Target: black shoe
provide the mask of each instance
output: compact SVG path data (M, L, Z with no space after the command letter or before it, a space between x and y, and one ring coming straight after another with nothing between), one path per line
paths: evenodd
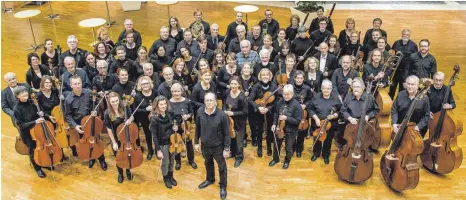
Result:
M301 158L302 154L301 152L297 152L296 154L297 158Z
M163 179L166 187L170 189L172 189L172 185L170 180L169 179L168 174L167 176L163 176Z
M94 158L93 160L89 160L88 167L91 168L94 166L95 162Z
M368 147L370 148L368 148L370 152L374 153L378 153L379 151L376 149L375 149L370 146Z
M61 162L68 161L70 159L66 156L62 156Z
M122 183L124 181L124 177L123 174L118 174L118 180L117 178L118 182L118 183Z
M78 157L78 155L76 151L72 151L72 155L75 157Z
M329 163L329 157L323 157L324 162L327 166Z
M313 162L316 161L319 156L315 155L314 154L311 158L312 163Z
M257 151L257 156L261 158L263 156L262 153L262 148L258 148Z
M176 162L175 167L176 170L180 170L181 166L181 162Z
M51 167L46 167L44 168L50 171L55 170L55 167L53 166L49 166Z
M173 175L173 171L170 172L169 170L168 175L168 179L170 182L172 186L177 186L177 182L174 178Z
M220 190L220 196L222 200L225 199L226 199L227 193L226 188L225 187L221 187Z
M244 139L243 142L243 147L246 148L247 146L247 139Z
M214 183L215 182L211 182L207 180L203 182L197 187L200 189L206 188L208 186Z
M279 164L279 161L273 160L269 163L269 167L271 167L277 164L278 162Z
M255 148L256 146L257 148L258 144L256 140L252 140L252 144Z
M147 159L148 161L152 159L153 155L153 153L149 152L147 155Z
M289 162L285 162L283 166L283 169L288 169L289 167Z
M236 168L237 168L241 165L242 161L242 160L239 159L235 161L234 166Z
M193 169L197 169L197 164L193 161L191 162L189 162L189 163Z
M39 170L36 170L36 172L39 178L45 178L46 176L46 175L41 169L37 169Z
M104 161L100 161L100 166L103 171L106 171L107 169L107 163Z
M132 175L131 171L126 171L126 175L128 180L132 180L133 179L133 175Z
M267 154L268 156L272 156L272 150L271 149L267 149Z

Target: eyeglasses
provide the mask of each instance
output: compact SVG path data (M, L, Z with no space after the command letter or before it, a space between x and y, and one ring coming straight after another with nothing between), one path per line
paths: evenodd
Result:
M151 84L147 82L145 83L141 83L142 87L143 86Z

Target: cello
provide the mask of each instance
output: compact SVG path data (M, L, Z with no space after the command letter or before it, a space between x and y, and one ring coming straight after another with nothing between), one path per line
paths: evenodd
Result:
M135 168L141 165L143 160L143 156L142 152L141 147L136 144L136 140L138 137L138 129L137 125L133 122L127 125L126 126L126 122L130 117L127 112L128 108L128 104L132 96L127 96L123 95L123 101L125 117L125 122L119 125L116 130L119 141L121 141L121 145L116 155L116 163L118 167L126 169L130 169ZM135 110L139 107L144 100L142 100ZM133 113L131 116L135 115Z
M57 163L61 161L63 155L62 151L57 142L54 135L53 128L53 124L49 121L45 121L38 124L36 124L33 129L34 133L34 137L37 144L34 150L34 160L39 166L44 167L50 167ZM39 117L44 117L43 111L41 113L40 107L34 93L30 95L39 113Z
M76 146L77 153L80 160L90 160L99 158L104 152L105 147L100 137L100 133L104 126L102 120L95 116L90 115L83 117L81 121L83 133L83 137L79 141ZM100 101L96 106L96 99L97 94L96 90L93 90L91 95L92 95L93 106L94 110L92 111L96 111L103 99L102 97Z
M414 189L417 185L419 181L419 167L417 162L417 158L420 153L422 153L424 146L420 132L415 130L415 123L409 122L418 102L424 98L425 98L427 92L430 87L430 83L428 80L424 85L425 87L419 92L411 103L409 108L402 122L398 131L395 135L389 149L385 151L381 158L380 165L381 173L383 181L392 189L398 192L409 189Z
M364 102L358 124L355 125L350 123L346 126L344 133L344 138L347 142L342 151L339 151L335 160L334 169L339 178L351 183L360 183L365 181L370 178L373 172L373 158L369 151L369 146L374 142L372 138L376 129L369 123L365 119L367 111L367 107L370 100L370 96L372 87L372 81L370 76L368 86L366 89L366 98Z
M312 150L317 142L318 141L324 142L327 136L327 131L331 128L331 124L329 121L328 117L326 117L326 119L320 121L321 126L313 132L313 136L315 137L312 147L311 148ZM334 114L336 112L336 108L334 107L333 107L330 112L329 116Z
M463 156L462 149L457 146L457 138L462 132L462 121L450 110L445 110L442 105L441 111L434 114L432 119L429 122L429 129L430 131L428 139L424 140L424 150L421 155L421 159L424 167L432 172L440 174L446 174L456 169L461 165ZM459 65L454 65L454 73L449 82L442 104L443 105L447 103L451 89L454 85L460 69Z

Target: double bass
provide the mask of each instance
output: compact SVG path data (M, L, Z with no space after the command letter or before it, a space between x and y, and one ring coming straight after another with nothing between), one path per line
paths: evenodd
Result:
M428 81L424 84L424 88L419 92L411 103L409 108L402 122L398 131L395 135L390 147L381 157L380 166L382 178L386 185L392 189L399 192L409 189L414 189L417 185L419 181L419 167L417 162L417 158L420 153L422 153L424 146L422 138L419 132L415 130L416 123L412 122L409 122L418 102L424 98L430 86L430 82Z
M344 138L347 142L342 151L339 151L335 160L334 169L339 178L351 183L360 183L365 181L370 178L373 172L373 158L369 151L369 146L374 142L372 138L376 129L369 123L365 119L367 111L367 107L370 100L372 86L372 82L369 77L369 83L366 89L366 98L364 102L358 124L355 125L350 123L346 126L344 133Z
M463 156L462 149L457 146L457 138L462 132L463 125L461 120L450 110L446 110L442 107L441 111L434 113L433 118L429 122L429 129L430 131L428 139L424 140L424 150L421 155L421 159L424 167L432 172L440 174L446 174L456 169L461 165ZM454 73L449 82L442 104L443 105L447 103L452 86L454 85L460 69L459 65L454 65Z
M100 137L101 130L103 130L104 125L101 119L95 116L90 115L83 117L81 121L83 133L83 137L79 141L76 146L77 153L80 160L85 160L85 161L99 158L104 152L105 147ZM100 101L96 106L97 96L96 90L93 90L92 94L92 99L94 111L96 111L103 99L102 97Z
M130 100L131 96L123 96L123 101L125 117L125 122L119 125L116 130L118 139L122 143L116 155L116 163L118 167L126 169L130 169L135 168L141 165L143 160L143 156L142 152L141 147L136 144L136 140L138 137L138 129L137 125L133 122L127 125L126 126L126 122L130 117L127 112L129 100ZM139 107L144 100L143 99L135 110Z
M63 155L62 151L57 142L53 130L53 124L49 121L45 121L38 124L36 124L33 129L34 133L34 137L36 141L36 147L34 150L34 160L39 166L44 167L50 167L57 163L61 161ZM40 107L34 93L30 95L36 107L40 117L44 117L44 115L41 111Z

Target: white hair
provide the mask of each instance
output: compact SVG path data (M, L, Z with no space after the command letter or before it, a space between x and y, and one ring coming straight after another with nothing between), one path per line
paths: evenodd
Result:
M289 84L285 85L283 89L283 93L285 93L290 92L294 94L294 90L293 86L294 85Z
M215 23L211 25L211 28L215 27L219 28L219 25Z
M131 19L125 19L124 24L125 26L126 24L126 23L130 21L133 22Z
M267 49L263 49L259 51L259 55L262 56L270 56L270 51Z
M4 75L4 79L6 80L9 79L17 77L16 76L16 74L12 72L8 72Z
M152 63L148 62L148 63L143 64L143 69L149 68L153 69L153 67Z
M98 60L96 64L97 66L101 66L108 67L108 64L106 60Z
M67 56L66 58L65 56L64 63L75 62L75 59L73 57L69 56Z
M236 27L236 31L241 30L241 29L245 31L245 26L243 25L239 25Z
M249 40L242 40L240 43L240 45L245 45L250 46L251 44Z
M408 82L408 80L410 80L414 81L418 86L419 82L419 78L415 75L411 75L406 78L406 82Z
M167 26L163 26L160 28L160 32L164 29L168 29L168 27Z
M332 82L330 80L326 79L322 81L322 88L325 86L330 86L328 87L332 88Z
M166 73L170 71L173 72L173 69L170 67L167 67L163 68L163 73ZM168 70L168 71L167 72L167 70Z
M76 36L74 35L69 35L67 39L67 42L71 41L75 41L78 42L78 40Z
M365 89L365 85L364 82L361 77L356 77L353 79L352 86L356 83L359 83L360 84L362 89L364 90Z
M434 75L434 76L432 77L439 76L443 78L445 78L445 74L443 72L437 71Z

